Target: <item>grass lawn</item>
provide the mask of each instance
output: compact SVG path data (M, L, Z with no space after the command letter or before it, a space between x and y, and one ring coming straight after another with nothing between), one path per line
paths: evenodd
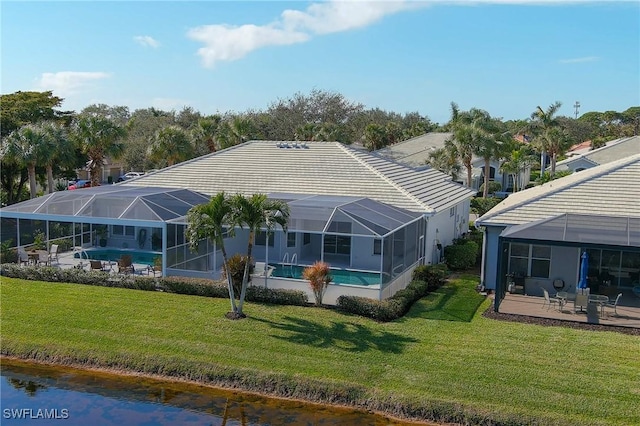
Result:
M640 422L640 338L613 332L599 332L498 321L480 316L490 304L473 290L478 277L462 276L417 303L405 318L389 323L380 323L326 309L248 304L245 310L249 317L239 321L227 320L228 300L92 286L26 281L2 277L0 286L2 354L53 360L70 360L109 367L127 365L144 371L146 363L166 363L173 366L167 375L181 375L176 369L207 365L250 374L292 378L364 387L367 399L392 400L423 404L458 404L497 419L504 415L530 423L632 425Z

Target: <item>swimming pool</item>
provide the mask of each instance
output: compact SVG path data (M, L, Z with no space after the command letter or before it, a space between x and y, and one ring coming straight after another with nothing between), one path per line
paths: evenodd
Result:
M106 261L112 261L116 262L120 259L122 255L129 254L132 258L132 262L140 264L154 264L154 257L161 256L161 252L149 252L133 250L107 249L87 249L74 254L74 258L79 258Z
M346 284L366 286L380 285L380 274L371 272L346 270L344 269L331 269L332 282L338 284ZM305 266L292 265L294 266L284 265L270 265L276 267L271 276L274 277L287 278L302 279L302 272Z

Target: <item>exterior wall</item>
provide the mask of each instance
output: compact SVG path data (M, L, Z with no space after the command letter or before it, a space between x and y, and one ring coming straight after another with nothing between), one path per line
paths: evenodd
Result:
M525 279L526 295L543 296L543 288L553 295L557 291L553 285L553 281L558 278L565 282L564 291L575 291L578 280L580 256L580 249L576 247L572 247L552 246L549 279L537 278L529 278ZM538 244L540 242L531 242Z
M351 267L355 269L380 271L381 266L381 255L373 255L374 243L374 238L366 237L352 237L351 263Z
M450 209L440 212L428 219L427 236L425 255L426 263L429 264L438 263L438 252L436 244L437 239L443 247L451 245L454 239L459 237L469 230L468 225L470 206L470 201L467 200L456 205L452 216Z
M505 227L491 226L486 226L483 245L484 249L483 254L482 275L481 280L483 285L488 289L495 289L496 287L497 278L499 268L498 263L498 237Z
M370 298L380 300L380 286L364 287L345 285L330 284L327 289L323 297L323 304L332 305L336 305L338 297L342 295L357 296ZM308 284L302 280L269 277L267 280L267 287L273 289L283 289L304 291L307 295L310 303L315 303L315 299L313 293ZM253 277L251 285L258 286L264 286L265 282L264 277Z

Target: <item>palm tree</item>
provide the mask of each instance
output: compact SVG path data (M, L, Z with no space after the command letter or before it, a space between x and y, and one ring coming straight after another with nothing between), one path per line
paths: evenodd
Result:
M30 198L36 198L36 167L43 154L46 137L42 127L34 124L28 124L11 133L2 144L2 151L1 156L3 161L14 162L22 167L26 167L28 172L30 191Z
M211 153L217 151L219 147L219 142L217 139L217 135L221 120L221 116L217 115L214 115L199 119L197 124L193 130L193 138L197 146L205 145L207 152Z
M472 161L475 148L476 139L475 135L476 131L470 124L470 118L469 113L461 113L457 104L453 102L451 104L451 119L449 125L453 136L445 141L445 149L449 151L450 155L458 158L466 169L467 173L467 186L472 187Z
M62 125L50 121L42 123L42 127L45 135L45 140L43 145L44 151L41 156L41 160L44 164L46 168L48 193L54 192L53 171L53 166L57 163L64 163L66 160L74 155L74 145L70 140L67 131Z
M511 139L511 137L501 120L493 118L485 111L477 109L472 109L469 114L471 121L471 125L475 130L474 135L475 139L474 146L474 154L484 159L484 169L483 198L488 197L490 176L490 163L492 159L498 159L502 157L502 150L503 144Z
M124 151L124 146L122 139L125 135L125 129L109 119L101 116L89 115L81 115L74 125L73 132L73 136L79 144L83 153L88 156L89 160L87 164L90 173L91 183L93 187L99 185L101 176L101 171L107 156L118 159Z
M521 176L536 160L535 155L531 152L531 148L527 145L523 145L517 149L512 149L501 166L502 173L507 173L512 176L514 185L513 192L517 192L522 189L524 185L520 181Z
M148 150L149 154L149 158L157 163L161 163L166 161L168 166L193 158L194 154L194 148L189 134L186 130L179 126L171 125L161 129L156 133Z
M238 194L231 198L231 203L234 209L234 217L233 224L242 228L246 227L249 231L249 235L245 267L243 277L241 292L238 304L237 317L241 318L245 316L242 311L248 282L250 265L255 236L256 232L265 227L267 235L278 225L286 232L289 215L289 207L284 201L268 199L265 194L256 194L246 197L241 194Z
M545 165L546 150L543 142L540 141L541 135L550 129L559 126L559 122L556 116L556 114L562 105L562 102L557 101L544 110L539 106L537 106L535 111L531 115L531 120L529 128L534 137L534 141L541 149L541 174L544 173Z
M540 137L539 140L540 144L551 158L551 165L550 176L554 176L556 165L558 155L566 151L572 145L572 140L565 130L559 127L548 128Z
M457 158L452 151L447 149L446 147L441 147L443 148L436 149L430 152L426 161L426 164L437 170L450 176L451 176L454 181L458 179L458 176L461 170L461 165Z
M237 308L233 286L232 275L230 272L228 264L228 256L224 244L225 224L229 227L229 235L233 235L232 216L233 208L229 198L222 192L212 197L208 203L195 206L188 211L187 218L187 234L190 250L196 252L202 239L207 239L215 243L216 247L221 250L223 258L223 266L226 274L231 307L231 313L236 314Z

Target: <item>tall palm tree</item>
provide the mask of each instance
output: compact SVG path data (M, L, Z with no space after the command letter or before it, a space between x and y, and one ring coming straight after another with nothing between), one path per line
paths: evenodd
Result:
M483 198L488 196L490 177L490 164L492 159L499 159L503 156L502 151L503 145L511 139L511 135L507 131L502 121L491 117L487 111L476 109L472 109L469 113L471 127L475 130L474 135L475 140L474 144L474 153L484 160L484 167Z
M518 148L512 147L501 166L502 173L507 173L512 176L514 185L513 192L517 192L522 189L525 183L520 181L522 175L536 160L535 155L531 152L531 148L527 145L523 145Z
M229 269L228 262L228 257L224 243L224 227L229 226L229 235L233 235L232 217L233 207L228 197L222 192L212 197L208 203L195 206L190 209L187 215L187 234L190 250L196 252L202 239L206 239L215 243L216 247L221 250L223 258L223 266L226 274L231 307L231 312L235 314L237 309L233 287L232 274Z
M205 117L198 120L197 124L193 130L193 138L198 148L202 145L206 146L206 150L210 153L215 152L219 149L219 142L217 139L218 130L220 125L221 119L221 115L213 115L211 116Z
M70 139L66 129L61 125L57 123L49 121L42 124L42 128L44 132L45 138L43 146L44 150L41 160L44 164L46 168L48 193L54 192L53 171L53 167L56 163L60 164L66 162L68 158L74 155L74 145Z
M562 104L561 102L557 101L552 104L545 110L541 107L537 106L535 111L531 115L531 120L529 129L534 138L533 142L541 148L541 174L544 173L545 166L546 150L544 144L540 139L543 134L550 129L559 126L559 122L556 115Z
M247 250L247 260L244 271L240 297L239 299L237 313L238 317L244 317L243 307L249 275L249 270L256 231L266 227L267 236L278 225L286 232L290 212L287 204L284 201L268 199L266 195L262 194L256 194L246 197L241 194L237 194L231 198L231 203L234 209L234 225L242 228L246 227L249 231L249 236Z
M125 129L111 120L102 116L92 115L81 115L74 124L73 129L73 136L79 144L83 153L88 156L87 168L89 169L92 186L97 186L100 182L101 176L101 172L107 156L117 159L124 153L124 145L122 140L126 133Z
M34 124L28 124L11 133L3 142L1 155L3 161L14 162L22 167L26 167L28 172L30 191L30 198L34 198L37 196L36 177L36 166L42 157L45 150L46 137L42 127Z
M555 173L557 158L559 154L563 153L571 146L573 142L567 132L563 129L559 127L554 127L546 130L539 138L539 143L550 157L551 165L550 176L553 176Z
M170 125L159 130L154 137L152 143L149 147L149 158L153 161L160 163L166 161L168 166L193 158L194 154L194 147L190 136L188 132L180 126Z
M471 124L471 120L468 112L461 112L456 103L451 102L451 118L448 125L453 135L445 141L445 149L449 150L449 154L458 158L467 171L467 186L472 187L472 161L475 150L475 144L477 140L475 135L476 131Z

